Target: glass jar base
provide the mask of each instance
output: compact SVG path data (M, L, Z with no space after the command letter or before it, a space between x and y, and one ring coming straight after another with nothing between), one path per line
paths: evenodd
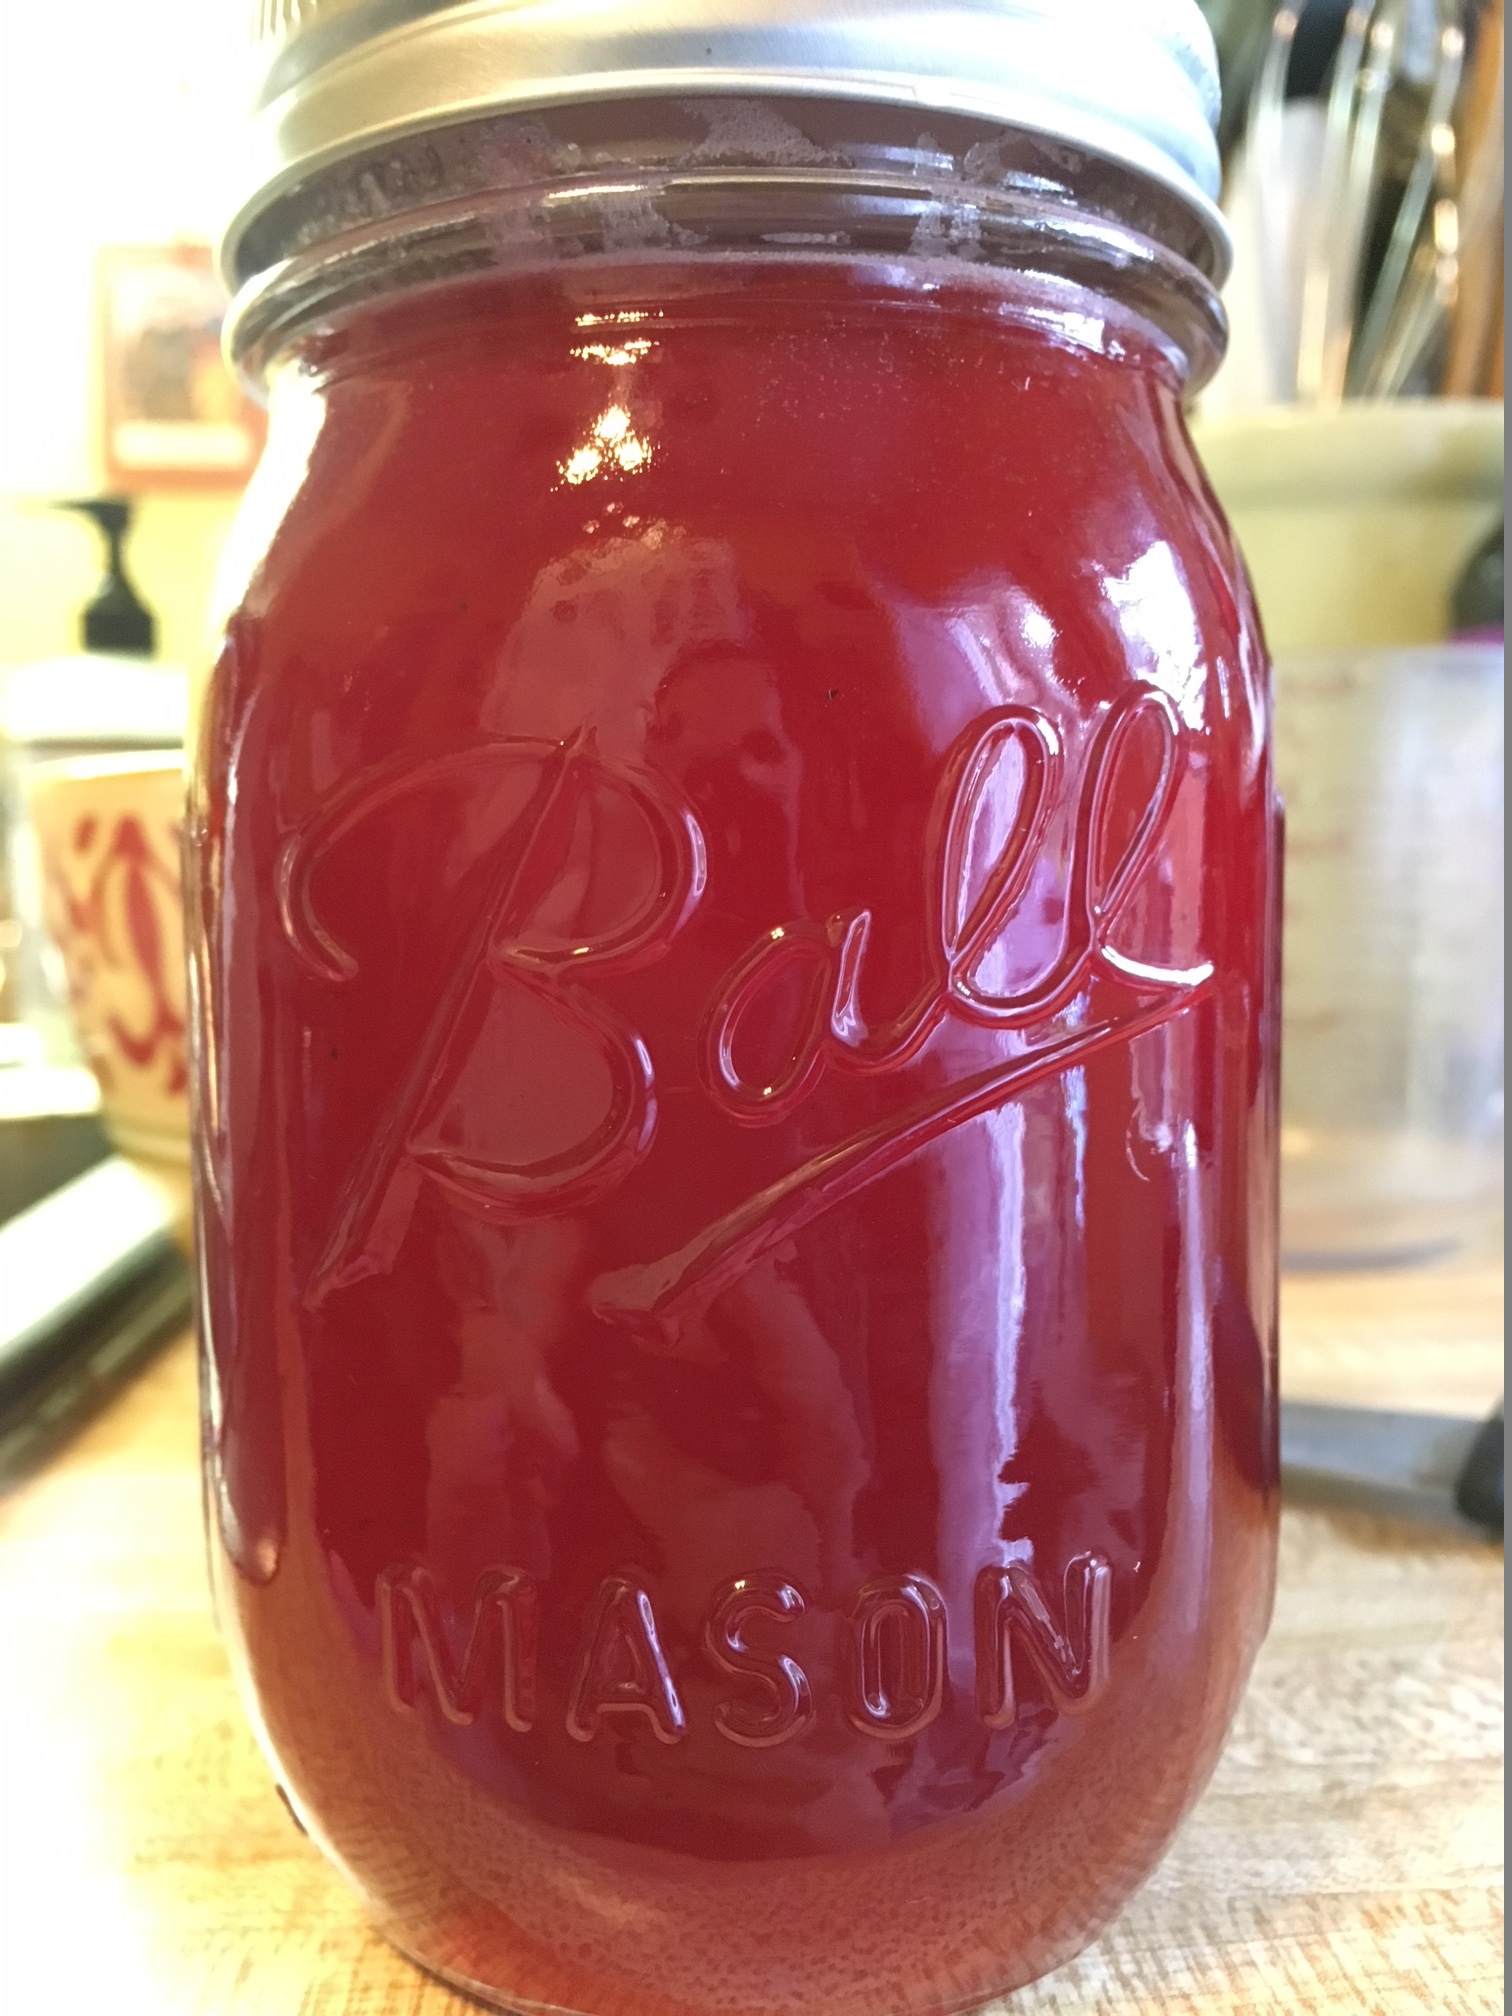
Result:
M596 2016L596 2012L522 1997L494 1989L458 1971L428 1960L389 1928L379 1924L377 1929L398 1954L423 1974L452 1990L473 2000L483 2008L505 2012L505 2016Z
M380 1923L376 1928L391 1947L422 1974L477 2003L481 2008L503 2012L503 2016L607 2016L604 2008L591 2010L555 2002L546 2002L493 1988L464 1973L425 1958L405 1939ZM937 2016L976 2016L1056 1969L1041 1969L990 1991L972 1995L969 2000L941 2005ZM874 2016L904 2016L904 2012L880 2006ZM1059 1964L1065 1964L1076 1955L1067 1953Z

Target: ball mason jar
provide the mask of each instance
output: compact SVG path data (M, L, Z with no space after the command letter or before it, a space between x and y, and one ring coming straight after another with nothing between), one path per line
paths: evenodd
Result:
M937 2016L974 2007L1074 1954L1150 1871L1212 1768L1270 1612L1275 1537L1276 821L1266 659L1240 560L1187 439L1182 403L1222 353L1210 56L1194 7L1129 0L998 0L986 7L364 5L268 11L264 170L226 242L237 361L269 394L271 438L226 555L224 643L198 705L189 835L207 1503L218 1611L251 1716L291 1808L401 1949L501 2007L623 2016Z

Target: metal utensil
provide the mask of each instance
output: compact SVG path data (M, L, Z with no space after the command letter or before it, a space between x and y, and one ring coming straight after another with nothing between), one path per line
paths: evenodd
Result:
M1356 102L1377 11L1372 4L1357 4L1350 9L1334 64L1318 210L1319 226L1307 264L1298 365L1298 395L1308 402L1342 395L1342 377L1334 390L1336 352L1349 264L1350 229L1346 195L1364 154L1355 137Z
M1259 303L1273 385L1291 397L1295 392L1297 334L1292 283L1296 227L1282 196L1291 186L1284 164L1286 86L1298 29L1308 0L1298 0L1298 6L1282 6L1275 16L1250 103L1244 148L1252 183L1260 274Z
M1413 257L1437 185L1443 197L1453 198L1443 185L1454 169L1454 134L1450 122L1463 74L1466 43L1455 0L1440 0L1437 54L1418 151L1393 224L1390 241L1367 309L1349 357L1347 391L1358 394L1372 386L1372 368L1381 354L1412 267Z
M1504 1519L1504 1423L1500 1409L1489 1421L1283 1400L1281 1408L1281 1460L1283 1488L1298 1500L1339 1506L1460 1531L1473 1530L1500 1538Z
M1480 390L1495 364L1485 353L1498 343L1494 328L1501 290L1504 166L1504 103L1502 11L1498 4L1481 20L1469 73L1461 76L1455 115L1429 124L1428 143L1432 149L1437 193L1431 208L1431 230L1421 238L1378 340L1360 375L1359 390L1368 396L1394 396L1419 388L1435 357L1448 349L1441 390L1454 396Z
M1249 104L1244 156L1261 268L1257 299L1277 382L1305 402L1336 402L1346 396L1388 396L1430 388L1464 392L1483 388L1495 371L1503 175L1502 0L1478 14L1470 0L1350 0L1290 0L1276 12ZM1315 92L1328 79L1320 161L1298 202L1290 92Z

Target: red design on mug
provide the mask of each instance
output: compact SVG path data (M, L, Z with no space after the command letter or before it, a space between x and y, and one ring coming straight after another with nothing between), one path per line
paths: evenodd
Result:
M114 819L103 851L96 851L102 823L96 814L84 814L74 823L65 862L55 856L48 865L53 929L62 946L73 1004L96 1072L107 1090L113 1090L119 1066L154 1076L158 1093L177 1098L186 1090L185 1018L173 984L173 949L179 941L181 883L177 860L163 860L141 818L127 811Z

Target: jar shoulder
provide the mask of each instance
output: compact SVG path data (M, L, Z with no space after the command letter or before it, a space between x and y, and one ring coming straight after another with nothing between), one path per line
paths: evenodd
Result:
M1063 343L1055 331L963 313L900 312L822 297L765 304L741 320L647 301L611 323L555 311L512 321L482 312L419 346L382 344L277 388L267 462L245 510L227 586L232 644L218 678L218 713L228 732L255 690L295 719L312 710L371 744L422 689L447 692L457 719L483 726L524 677L555 686L563 709L646 695L698 653L785 661L777 683L861 689L877 704L948 713L950 692L1049 690L1075 709L1098 707L1130 679L1212 690L1213 732L1264 736L1263 656L1239 560L1189 443L1175 390L1153 367Z

